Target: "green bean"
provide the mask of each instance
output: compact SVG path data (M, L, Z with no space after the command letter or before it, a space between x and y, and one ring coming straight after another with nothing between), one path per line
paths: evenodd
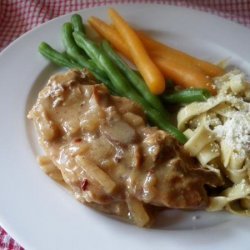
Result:
M181 91L175 92L169 95L166 94L162 95L162 98L165 102L170 103L186 103L197 102L206 101L211 95L209 91L205 89L186 89Z
M105 71L113 84L113 85L118 91L120 93L123 95L128 94L133 91L133 90L130 85L127 84L127 82L126 78L122 75L117 66L113 64L111 60L102 49L102 48L97 45L97 44L86 37L83 33L79 32L73 32L73 35L78 46L85 50L85 51L90 58L92 58L97 65Z
M85 67L89 69L94 69L94 65L88 61L88 57L87 56L82 54L82 50L77 46L74 40L72 35L73 31L73 28L71 23L65 23L62 28L62 40L65 47L66 51L69 56L75 60L83 67ZM100 74L104 74L103 72Z
M80 64L83 67L88 69L96 78L97 79L104 83L109 84L110 84L110 82L105 72L104 71L99 69L96 64L89 60L87 56L82 54L82 50L79 48L75 42L72 34L73 30L72 25L71 23L66 23L63 25L62 32L62 38L67 54Z
M155 109L153 109L149 112L147 113L148 117L150 120L151 121L161 129L164 130L177 139L181 144L185 144L187 141L187 139L185 135L181 132L173 125L172 124L162 117L162 115L157 112L155 112Z
M87 37L84 33L80 32L73 32L73 37L76 43L80 48L84 50L86 54L90 57L99 68L103 68L102 67L98 59L99 54L95 52L98 52L96 51L100 50L100 49L96 43L87 38ZM87 44L86 42L87 40Z
M187 139L182 133L165 119L160 112L151 107L147 101L129 84L127 80L110 58L102 48L92 41L87 38L82 32L73 32L73 35L78 46L85 50L86 53L106 72L112 83L112 85L119 94L128 98L140 104L144 109L148 117L152 122L168 132L172 135L178 140L182 143L185 143Z
M66 57L69 61L74 62L75 62L73 58L72 60L72 57L69 56L66 51L63 51L61 54ZM79 66L80 66L80 65L79 64Z
M163 114L161 115L166 115L167 113L159 98L151 93L145 82L142 78L138 73L138 72L133 71L112 48L107 41L102 42L102 46L104 50L118 67L128 79L133 86L145 99L151 106L157 110Z
M44 42L42 42L39 46L39 52L47 59L55 64L59 66L61 66L74 69L82 70L82 66L72 60L72 58L69 58L68 55L63 52L61 53L52 48L51 46ZM106 85L112 95L119 95L111 85L110 81L108 80L106 81L106 82L101 82ZM107 81L109 82L109 84L107 84ZM98 77L96 76L95 76L96 78Z
M71 23L67 22L68 23L64 23L62 27L62 40L67 52L72 58L77 57L77 60L79 60L83 66L88 63L88 61L87 63L88 58L84 51L77 47L72 36L73 31L73 27Z
M64 54L57 51L51 47L51 46L44 42L42 42L39 46L39 52L46 58L56 64L56 65L65 67L78 69L82 69L82 67L77 63L71 60L66 56Z
M79 31L83 33L85 33L86 32L84 24L83 24L81 16L78 14L73 14L71 18L71 22L73 26L74 31Z

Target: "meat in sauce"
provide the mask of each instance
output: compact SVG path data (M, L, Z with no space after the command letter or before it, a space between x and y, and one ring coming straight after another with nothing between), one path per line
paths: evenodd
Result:
M139 226L146 226L151 222L150 212L158 207L189 209L202 209L208 206L208 198L204 185L215 187L220 185L221 181L214 172L201 167L197 161L189 156L175 139L165 132L154 127L148 126L142 108L134 102L125 98L110 95L106 87L101 84L96 84L90 76L83 72L71 70L64 74L53 75L44 89L40 92L36 103L29 113L28 117L33 120L39 135L39 141L46 154L46 159L41 162L47 173L60 183L64 183L79 201L94 207L105 212L117 215L123 218L128 219Z

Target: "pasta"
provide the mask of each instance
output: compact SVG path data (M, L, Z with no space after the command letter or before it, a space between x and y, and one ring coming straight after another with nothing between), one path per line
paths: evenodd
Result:
M243 74L238 70L234 70L222 76L215 78L214 81L218 92L217 96L209 98L206 102L200 103L195 102L182 108L177 115L178 127L187 136L188 140L184 146L191 155L196 157L203 166L216 172L224 181L223 191L214 195L210 195L210 204L207 210L212 211L226 210L232 213L244 215L250 215L250 134L250 105L249 100L250 86L246 81Z

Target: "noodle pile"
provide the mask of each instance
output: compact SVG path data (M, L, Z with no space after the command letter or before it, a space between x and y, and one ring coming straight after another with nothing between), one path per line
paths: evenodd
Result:
M177 117L178 123L178 127L189 139L184 146L187 151L193 156L197 157L201 164L216 172L224 181L223 191L218 192L210 196L210 205L207 211L218 211L224 209L232 213L250 215L250 101L250 86L245 79L244 74L238 70L234 70L222 76L215 78L214 82L216 86L218 94L201 103L195 102L186 106L180 110Z

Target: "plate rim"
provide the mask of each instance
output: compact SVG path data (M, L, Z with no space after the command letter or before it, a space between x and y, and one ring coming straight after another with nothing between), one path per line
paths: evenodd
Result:
M48 25L53 22L56 22L56 20L63 19L73 14L74 13L80 13L82 16L86 11L90 11L93 9L106 9L110 7L129 7L133 6L134 8L137 6L145 5L145 4L146 3L141 3L131 4L133 3L126 4L122 4L118 3L116 4L101 6L97 6L81 10L75 11L59 16L44 23L39 25L36 27L28 31L9 44L8 46L1 51L0 55L0 59L5 56L5 54L9 52L13 47L18 46L17 44L19 43L21 39L25 39L27 37L35 31L40 29L43 27ZM161 3L147 3L146 5L151 6L158 6L162 5L165 8L181 9L185 11L187 10L193 12L198 12L203 15L209 16L215 18L224 22L233 24L237 26L241 29L243 28L244 30L249 32L248 28L231 20L226 19L222 17L209 13L202 11L189 8L182 6L177 6ZM19 238L19 234L14 232L14 230L10 230L11 226L9 228L7 221L3 224L4 218L2 221L1 212L0 214L0 218L1 224L6 231L19 243L24 242ZM25 246L26 244L21 243ZM2 191L1 189L0 194ZM26 247L29 248L31 247Z

